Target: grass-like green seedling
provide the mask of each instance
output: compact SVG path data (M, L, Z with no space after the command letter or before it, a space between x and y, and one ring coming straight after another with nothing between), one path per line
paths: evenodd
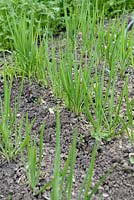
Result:
M127 77L125 88L125 93L126 107L126 111L123 117L125 118L123 119L121 119L121 120L126 131L128 137L130 141L132 146L134 146L134 116L133 118L134 114L134 101L133 97L132 99L129 98L128 85L128 79Z
M75 164L77 152L76 144L77 142L77 132L76 130L73 137L73 141L63 168L61 171L60 166L60 120L59 111L57 112L56 129L56 154L54 168L54 178L49 182L42 187L39 191L35 192L35 195L39 195L41 193L45 192L46 189L51 188L52 188L51 197L52 200L59 200L64 199L71 200L72 196L73 186L73 180L75 168ZM90 164L80 189L80 191L77 195L79 200L82 199L86 200L91 199L94 194L95 194L99 187L101 185L111 172L111 169L103 175L101 179L97 182L93 188L92 190L91 187L95 163L97 151L99 145L99 141L96 140L93 150Z
M54 200L55 199L60 199L60 119L59 112L57 112L56 123L56 153L54 167L54 179L52 189L52 197L50 197Z
M95 185L91 190L91 187L93 175L95 164L96 157L97 153L97 150L99 146L99 141L96 140L94 146L92 153L91 161L88 168L85 176L81 186L80 191L78 195L78 200L85 199L83 200L88 200L92 199L93 196L97 191L100 186L106 179L110 174L115 166L112 167L106 172L104 174Z
M55 44L53 36L49 37L46 36L45 42L45 63L47 70L48 77L47 77L49 85L52 89L53 92L56 97L58 97L62 98L64 96L62 95L63 89L61 79L58 68L59 68L59 63L62 55L61 52L59 53L57 53L57 48L60 51L60 42L58 42L57 41L57 46L55 46L56 44ZM51 52L50 49L49 44L51 47ZM58 55L58 58L55 57ZM51 58L50 60L50 56L51 54Z
M40 22L38 25L35 33L33 25L34 23L34 18L31 13L31 17L28 22L28 18L25 15L21 14L18 22L15 17L12 17L12 21L11 19L9 20L7 14L8 23L12 34L13 46L12 50L14 54L14 65L17 66L17 72L23 72L25 76L32 77L30 76L36 77L38 81L43 81L46 85L47 83L46 79L45 62L44 58L45 56L44 44L43 42L40 35Z
M78 71L78 65L74 63L75 64L72 63L68 63L68 66L64 66L64 62L63 62L60 67L60 76L62 81L64 93L64 99L67 106L74 112L78 115L83 111L83 103L86 96L86 92L84 89L84 84L88 84L89 75L90 75L88 68L85 66L83 70L81 66ZM74 68L70 67L72 66L72 64L74 65Z
M73 180L74 170L76 155L76 133L74 134L73 141L72 145L69 152L68 157L66 161L62 170L60 168L60 129L60 116L59 111L57 111L56 124L56 153L54 167L54 178L49 182L42 187L39 191L35 192L35 195L37 195L45 191L46 189L51 187L52 188L51 197L52 200L66 199L67 198L68 200L71 199L72 191L72 186ZM70 166L70 170L69 168Z
M120 118L120 119L123 125L123 127L131 144L132 147L134 147L134 101L133 97L132 100L129 96L128 85L128 78L127 76L125 87L125 92L126 108L126 113L125 111L122 118ZM132 151L129 155L129 159L131 164L134 164L134 154Z
M99 67L103 69L104 68L110 75L110 80L108 84L106 97L104 101L106 101L109 88L110 81L112 82L112 78L115 79L117 70L120 69L122 76L124 73L126 68L126 64L128 59L128 52L126 52L127 44L127 38L124 38L125 23L119 28L120 24L120 20L110 21L109 27L104 27L104 12L98 14L97 5L93 8L94 12L91 12L91 5L87 1L83 1L79 6L79 3L74 11L71 11L72 15L69 19L67 13L67 6L68 5L64 4L64 8L66 28L66 35L65 46L62 50L62 48L59 41L58 52L57 51L57 45L55 49L54 42L52 45L52 59L49 63L49 55L47 47L46 61L47 69L51 84L52 89L55 95L61 97L64 101L67 107L78 115L83 111L85 98L90 91L94 87L91 80L93 75L91 75L92 71ZM79 33L81 33L81 46L80 46L78 37ZM112 91L111 97L114 93L114 85ZM97 73L96 77L98 76L97 80L101 74ZM109 111L114 108L111 106L109 110ZM110 103L112 105L112 97L111 98ZM99 87L98 90L104 89ZM80 16L76 14L80 12ZM55 59L57 56L58 55L58 59ZM72 23L74 25L72 28ZM73 17L76 16L76 19Z
M115 131L118 126L120 122L119 115L120 108L122 103L122 101L124 94L124 89L122 92L119 99L118 100L115 105L115 98L114 94L115 90L116 72L117 71L111 71L109 78L109 80L107 85L104 92L104 77L105 67L99 75L98 74L97 70L96 72L95 78L94 80L93 91L89 91L88 95L85 101L85 111L88 118L92 125L94 130L93 129L92 136L93 136L97 139L108 138L106 139L113 137L115 133Z
M21 150L22 156L22 160L24 164L25 169L28 182L33 191L34 192L37 185L39 181L39 177L41 172L41 165L43 153L43 145L44 127L44 123L41 127L40 132L39 147L37 147L36 140L37 139L32 140L31 137L32 139L31 133L31 129L33 125L34 121L34 118L29 124L28 120L28 116L27 114L26 121L26 134L30 135L29 136L29 141L26 148L25 149L27 153L25 154L27 158L27 160L25 159L24 158L23 152Z
M28 144L28 135L26 134L23 139L22 133L22 129L24 124L24 117L22 116L20 120L19 126L18 128L18 123L17 114L21 97L21 95L23 87L23 79L20 87L20 91L18 96L18 100L16 97L15 100L15 104L13 108L10 107L11 94L12 84L12 78L11 80L7 80L6 75L4 75L4 99L1 99L0 101L1 105L0 110L0 151L6 158L9 162L11 159L15 159L15 158L20 151Z

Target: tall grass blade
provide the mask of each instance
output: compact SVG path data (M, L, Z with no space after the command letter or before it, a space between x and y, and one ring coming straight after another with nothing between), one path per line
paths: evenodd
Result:
M52 190L52 200L59 200L60 198L60 118L59 111L57 111L56 122L56 156L54 166L54 180Z
M84 191L84 195L83 199L86 200L86 199L88 195L88 193L90 190L91 185L92 181L93 174L95 162L97 151L99 143L100 142L96 140L94 146L92 153L91 162L88 169L82 184L78 197L78 200L81 200L82 198L82 194Z

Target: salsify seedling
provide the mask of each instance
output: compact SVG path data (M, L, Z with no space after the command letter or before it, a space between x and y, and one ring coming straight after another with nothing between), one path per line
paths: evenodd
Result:
M115 92L116 74L116 70L112 68L109 75L109 79L107 85L104 85L105 81L104 80L105 66L98 75L98 70L96 70L95 77L93 80L93 89L92 91L88 91L88 95L85 101L85 111L87 116L93 127L93 129L92 136L99 140L100 138L100 140L103 138L107 139L112 137L115 135L115 131L118 126L119 126L120 122L119 114L122 101L124 94L124 90L122 90L121 94L118 100L115 105Z
M45 64L45 58L44 60L45 55L44 44L44 40L42 40L40 33L40 24L39 22L35 32L33 27L34 21L35 20L33 15L31 14L29 18L24 15L21 12L19 20L12 16L11 20L7 14L7 17L8 23L12 38L13 44L12 49L14 61L15 68L13 69L17 68L17 72L22 72L31 79L31 76L36 77L38 81L42 81L46 84L47 84Z
M56 124L56 154L54 166L54 176L52 180L43 186L40 190L35 192L35 195L39 195L41 193L45 192L46 189L51 188L52 188L51 192L50 199L55 200L60 200L64 199L71 200L72 196L73 188L73 181L75 169L75 165L77 153L77 147L76 149L77 139L77 130L74 132L72 144L69 151L68 156L65 162L63 169L60 169L60 131L60 118L59 111L57 111ZM97 151L100 141L96 140L94 146L92 154L91 161L88 168L84 179L82 183L79 191L77 195L78 199L81 200L81 199L88 200L92 198L92 197L97 191L100 185L101 185L111 172L112 168L107 171L100 179L91 190L91 186L93 175L95 163Z
M122 122L128 137L131 143L132 147L134 146L134 99L129 97L128 86L128 78L127 78L125 86L125 92L126 108L126 112L124 114L123 118L121 118L121 120Z
M39 181L39 177L41 172L41 165L43 153L43 143L44 129L44 125L43 123L40 129L39 142L39 148L36 143L36 139L32 139L31 133L31 129L33 125L34 121L34 118L29 124L28 119L28 113L26 116L26 126L25 131L29 136L29 142L24 150L24 153L21 150L22 157L22 161L24 165L26 174L28 181L29 184L33 191L34 192ZM24 155L25 155L26 158L24 160Z
M22 90L23 88L23 79L20 87L20 91L18 96L18 100L16 97L15 99L15 103L13 108L10 107L11 94L12 84L12 79L8 79L8 81L5 74L4 75L4 96L3 100L1 97L0 102L0 152L9 162L11 159L15 159L15 158L17 155L25 146L29 142L28 140L29 136L27 134L23 137L22 133L22 129L24 124L24 116L21 117L19 125L18 126L18 122L17 115L20 102Z

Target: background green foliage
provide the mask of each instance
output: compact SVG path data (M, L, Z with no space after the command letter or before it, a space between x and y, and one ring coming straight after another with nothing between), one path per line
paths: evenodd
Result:
M42 34L44 33L46 28L50 33L56 33L61 30L65 29L64 10L64 3L66 3L68 10L68 16L71 15L82 0L29 0L0 0L0 50L3 49L9 49L11 46L12 39L10 31L8 24L7 15L8 15L9 22L12 23L12 18L15 17L19 22L19 17L25 14L27 18L27 22L30 23L31 17L31 15L34 16L34 24L35 28L40 22ZM99 1L93 0L85 0L85 2L91 2L91 8L97 5L99 11L101 12L104 8L106 17L107 16L114 16L118 14L120 14L125 10L130 10L134 9L134 1L132 0L97 0Z
M101 11L103 8L104 6L104 10L105 16L108 16L109 17L121 14L126 10L128 11L129 9L130 11L134 9L134 1L132 0L96 0L98 1L94 0L91 0L92 4L94 4L95 5L97 1L98 7L98 9Z
M55 0L55 1L44 0L46 1L36 0L27 0L29 1L21 0L1 0L0 3L0 48L9 48L11 45L11 35L9 27L9 22L11 25L14 17L16 19L14 20L19 22L19 19L24 15L26 15L27 21L29 23L30 23L31 17L34 18L34 23L35 29L39 23L43 34L44 27L46 29L48 28L50 32L53 31L57 32L55 31L58 29L62 27L62 19L60 16L60 7L59 1ZM8 21L7 18L7 14L8 16Z

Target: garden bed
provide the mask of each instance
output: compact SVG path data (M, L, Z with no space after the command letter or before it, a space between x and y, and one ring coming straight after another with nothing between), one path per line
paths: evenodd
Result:
M30 83L27 79L25 81L18 113L18 118L24 113L28 112L29 120L36 118L32 132L33 135L39 135L39 129L42 122L46 122L44 134L43 150L42 173L38 187L39 188L53 177L53 170L55 155L55 134L56 130L55 117L55 111L57 107L60 107L61 126L61 166L65 162L72 140L72 136L76 127L78 128L77 154L73 184L73 188L72 199L77 199L78 190L83 179L89 164L94 143L94 141L89 134L91 129L90 124L84 115L78 117L66 108L62 102L55 99L51 91L35 82ZM98 150L95 167L93 182L93 185L113 164L115 167L111 174L101 186L99 190L101 197L98 197L98 192L92 199L116 200L115 199L122 200L133 199L134 193L133 189L134 183L134 167L130 164L129 157L129 153L133 152L133 150L128 139L125 135L117 135L118 136L108 142L102 141ZM25 176L23 163L19 155L16 160L8 163L1 155L0 160L0 200L10 199L17 200L23 199L27 200L34 199L49 199L49 190L44 192L37 197L33 196ZM20 79L14 80L12 89L11 108L14 104L14 96L18 93L18 89L20 85ZM134 91L132 87L134 79L134 71L130 70L129 78L130 82L130 96L133 97ZM119 78L117 85L116 92L120 94L120 87L122 82ZM3 97L3 81L1 78L0 85L0 96Z
M98 3L94 4L94 1L80 1L78 5L75 5L75 1L66 3L59 4L58 1L43 3L31 1L31 4L27 4L23 1L16 4L10 4L7 13L5 1L2 1L2 20L6 18L6 29L2 33L3 40L0 43L2 47L0 54L0 200L7 200L90 200L127 200L134 199L134 79L134 34L133 30L134 16L122 10L118 11L122 4L116 4L116 0L113 5L111 5L109 0L104 5L105 10L102 12L103 4ZM106 16L115 16L116 12L125 13L115 18L106 18ZM28 11L31 5L35 8L34 12ZM128 9L132 9L133 5L129 4ZM124 10L127 6L124 1ZM64 31L60 33L56 29ZM20 17L17 16L20 11Z

